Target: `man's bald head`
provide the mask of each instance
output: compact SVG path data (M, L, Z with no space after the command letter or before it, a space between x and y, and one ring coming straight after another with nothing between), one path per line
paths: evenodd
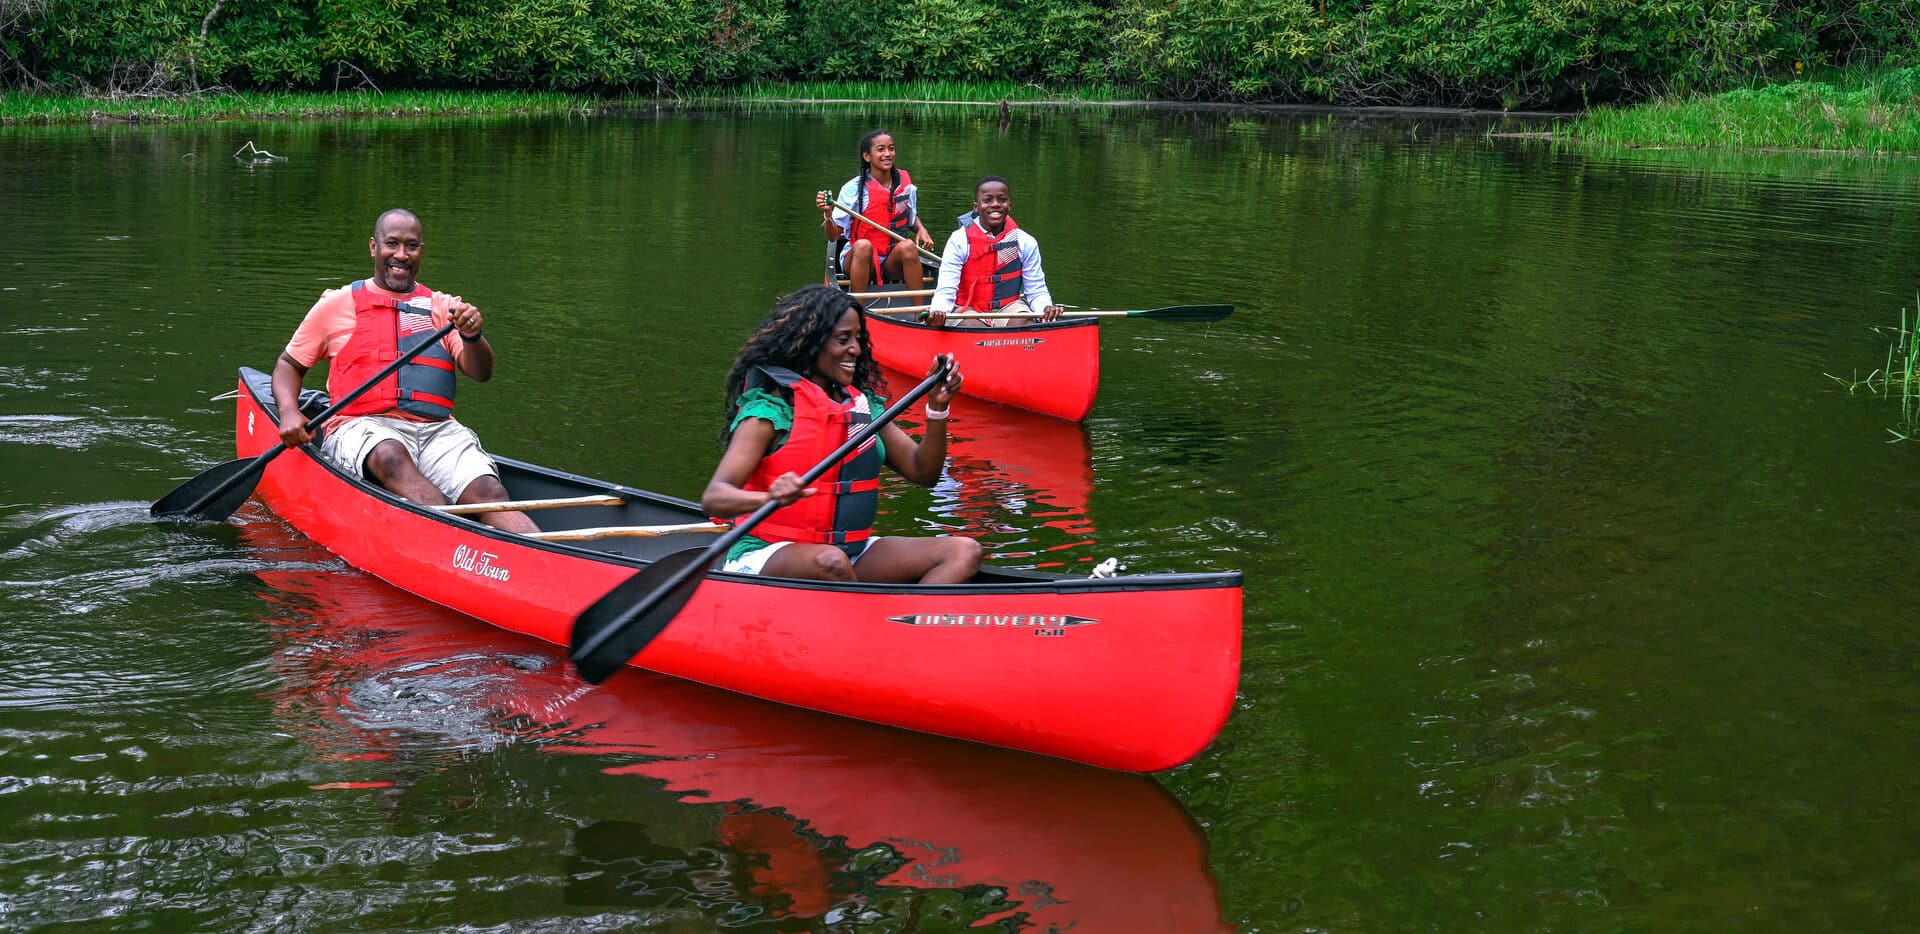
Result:
M398 220L411 222L418 227L420 223L418 217L412 212L403 208L392 208L378 216L373 233L374 239L379 239L390 221Z

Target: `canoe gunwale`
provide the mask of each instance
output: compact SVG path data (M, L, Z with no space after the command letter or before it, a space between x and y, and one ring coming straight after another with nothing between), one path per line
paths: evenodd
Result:
M1055 333L1075 328L1098 327L1099 318L1062 318L1053 322L1037 322L975 329L982 336L1005 334L1029 334L1037 332ZM883 309L866 309L863 316L871 322L877 321L887 325L950 334L955 329L944 325L937 327L922 321L886 314Z

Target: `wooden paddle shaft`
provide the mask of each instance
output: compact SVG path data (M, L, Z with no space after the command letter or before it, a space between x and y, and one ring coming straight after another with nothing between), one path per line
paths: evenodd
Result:
M625 504L624 498L609 494L576 497L432 506L436 511L452 515L470 515L509 511L528 511L579 506L616 506Z
M913 245L921 257L936 264L942 261L941 257L924 248L920 247L912 240L890 229L855 211L851 207L841 204L830 196L828 192L822 191L821 195L827 195L829 204L850 216L860 220L898 241Z
M935 293L936 289L920 289L918 290L904 290L858 293L849 293L852 298L859 300L866 300L899 297L930 297Z
M678 525L604 527L529 533L526 537L544 541L579 541L617 537L660 537L679 534L708 534L729 531L732 526L703 522Z

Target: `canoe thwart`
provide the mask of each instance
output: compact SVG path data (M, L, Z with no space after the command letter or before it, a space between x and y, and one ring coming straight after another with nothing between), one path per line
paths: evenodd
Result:
M528 511L557 508L584 506L618 506L626 503L622 497L609 494L601 494L577 497L431 506L433 510L452 515L470 515L509 511Z
M642 526L619 526L549 531L530 533L526 537L544 541L580 541L619 537L660 537L677 534L718 533L730 530L732 526L705 522L674 525Z
M876 299L911 297L931 297L937 289L927 289L847 293L854 299L864 301Z

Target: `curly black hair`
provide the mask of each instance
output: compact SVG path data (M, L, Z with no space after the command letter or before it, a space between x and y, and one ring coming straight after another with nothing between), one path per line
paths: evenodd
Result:
M757 366L770 365L789 369L804 376L810 375L819 355L845 311L863 307L847 293L826 285L817 284L803 287L779 299L739 353L727 377L724 415L718 441L724 451L732 435L732 426L739 409L738 398L745 391L749 374ZM856 336L862 350L855 364L854 386L873 398L885 394L887 384L872 354L870 338L863 317ZM782 388L781 393L790 399L790 391Z

